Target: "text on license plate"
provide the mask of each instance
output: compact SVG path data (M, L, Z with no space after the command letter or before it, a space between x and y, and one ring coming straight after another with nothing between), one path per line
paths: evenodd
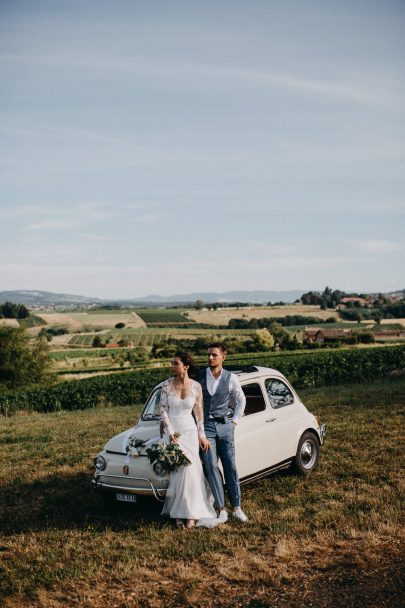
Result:
M121 493L116 493L115 496L117 501L130 502L134 503L137 501L137 497L136 495Z

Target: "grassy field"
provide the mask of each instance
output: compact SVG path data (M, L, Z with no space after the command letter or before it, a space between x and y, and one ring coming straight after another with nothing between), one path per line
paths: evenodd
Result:
M122 310L91 310L80 312L56 312L46 311L37 313L46 326L38 325L27 330L30 336L34 337L45 327L66 328L69 333L53 337L49 347L54 352L65 349L86 348L91 349L94 338L97 334L103 341L117 342L122 339L132 342L135 348L150 348L158 342L167 342L170 338L191 340L203 336L209 341L214 338L226 341L230 335L244 335L253 334L255 330L234 330L220 329L220 325L226 326L231 318L241 318L246 319L268 317L279 317L291 315L299 315L325 319L333 316L338 323L322 326L327 329L342 327L358 329L368 325L339 321L335 310L322 311L318 306L284 305L285 306L265 307L220 308L216 310L150 309ZM290 333L294 333L302 340L304 325L285 327ZM126 326L119 330L115 330L115 325L120 322ZM204 323L212 327L199 327L197 323ZM391 320L383 320L384 323Z
M134 328L145 327L144 321L137 315L135 311L124 311L117 310L113 311L65 312L37 313L49 326L56 327L60 326L65 327L73 332L87 328L101 328L105 329L112 328L119 322L124 322L127 327Z
M224 325L228 324L229 320L235 318L249 319L256 318L282 317L292 315L298 315L309 316L324 319L332 317L338 319L337 312L333 309L321 310L319 306L311 305L289 305L269 307L265 306L261 307L242 307L238 309L234 307L224 308L219 308L216 310L190 310L188 317L198 323L206 323L212 325Z
M401 522L400 449L405 401L405 382L404 378L373 385L340 386L300 392L305 404L328 424L329 431L318 470L306 479L283 473L243 487L243 503L250 521L243 526L233 521L215 530L178 531L159 517L159 506L149 501L141 509L130 506L110 515L90 488L92 458L109 437L132 425L139 411L129 407L18 416L2 420L0 431L1 510L0 569L0 604L8 608L26 606L42 608L161 607L173 606L270 608L276 606L301 607L392 607L402 605L401 546L404 534Z
M19 327L20 325L17 319L6 319L0 318L0 327Z
M318 306L286 305L278 307L263 307L223 308L210 311L206 309L201 310L163 309L105 310L90 310L86 312L36 312L35 314L43 319L47 325L54 327L67 327L72 333L86 329L92 332L91 328L112 329L118 322L125 322L127 329L145 328L147 323L162 323L167 325L181 323L208 323L214 326L227 324L230 318L242 318L246 319L268 317L277 317L297 314L321 318L338 317L335 310L322 311Z

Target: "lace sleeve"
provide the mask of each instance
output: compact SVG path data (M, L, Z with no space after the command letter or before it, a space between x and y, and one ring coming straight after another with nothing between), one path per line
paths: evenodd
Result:
M204 422L203 405L203 401L201 385L197 382L195 382L194 388L196 392L195 403L193 409L195 416L197 424L198 436L201 438L206 438L204 430Z
M168 402L169 386L169 381L166 381L163 385L160 397L160 411L164 427L168 431L169 435L173 435L174 431L169 418L169 406Z

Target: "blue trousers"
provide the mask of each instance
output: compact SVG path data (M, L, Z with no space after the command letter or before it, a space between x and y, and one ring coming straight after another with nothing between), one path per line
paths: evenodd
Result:
M228 494L232 507L239 507L241 498L239 480L235 460L234 430L234 426L229 420L225 423L220 423L208 418L205 421L205 433L211 445L211 449L207 452L201 452L205 474L209 483L214 499L216 508L221 510L225 505L225 499L222 475L218 465L218 457L220 458L222 465Z

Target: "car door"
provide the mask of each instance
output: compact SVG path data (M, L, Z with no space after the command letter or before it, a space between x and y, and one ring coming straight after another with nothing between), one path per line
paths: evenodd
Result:
M271 450L274 457L277 462L281 462L294 456L297 449L297 436L302 420L302 405L289 386L283 379L276 377L270 377L265 379L264 383L265 391L270 407L270 414L268 418L269 436L269 440L271 437Z
M271 465L271 455L268 449L269 444L268 435L268 424L265 420L268 418L270 409L264 396L264 385L257 379L241 385L246 397L246 404L244 416L239 421L235 431L236 460L239 477L242 479L267 468Z

